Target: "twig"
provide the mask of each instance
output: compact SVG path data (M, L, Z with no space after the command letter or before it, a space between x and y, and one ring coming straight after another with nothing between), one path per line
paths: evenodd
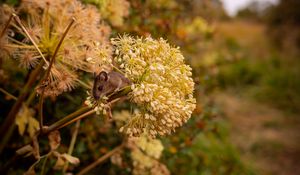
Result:
M35 47L41 56L43 60L44 60L47 65L48 67L49 65L49 63L48 62L40 50L38 46L30 35L26 28L25 27L22 23L18 16L17 15L13 13L12 15L17 23L18 23L27 36Z
M16 97L2 88L0 88L0 91L3 93L16 101L17 101L17 97Z
M60 40L50 61L50 65L49 65L45 76L42 81L42 83L47 80L50 74L52 66L55 61L56 56L61 46L61 45L69 30L75 21L75 20L73 17L72 20L68 26L66 27L65 31L62 36ZM43 87L42 90L42 92L39 99L39 118L40 132L43 133L43 109L44 95L45 87Z
M83 175L87 173L94 168L110 157L114 154L120 150L124 147L124 144L121 144L121 145L115 148L104 155L91 164L86 167L80 171L77 175Z
M80 125L80 121L82 120L78 120L76 123L74 132L73 132L70 145L68 150L68 154L71 155L72 155L76 141ZM65 174L65 172L66 172L68 168L68 164L69 164L67 161L63 169L63 174Z

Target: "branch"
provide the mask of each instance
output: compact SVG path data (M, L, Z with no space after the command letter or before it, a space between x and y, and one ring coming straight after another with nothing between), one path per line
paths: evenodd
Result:
M91 164L86 167L80 171L77 175L83 175L87 173L94 168L103 162L114 154L120 150L124 147L124 143L120 145L115 148L104 155Z

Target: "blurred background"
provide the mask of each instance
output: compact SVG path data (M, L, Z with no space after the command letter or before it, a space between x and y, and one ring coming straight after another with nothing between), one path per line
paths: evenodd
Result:
M220 174L229 175L254 174L271 175L295 175L300 174L300 47L300 0L130 0L126 1L126 6L116 3L103 9L99 0L83 0L83 2L92 4L99 8L107 23L111 25L112 31L111 36L116 36L121 33L127 33L131 35L159 37L166 38L170 44L180 46L187 63L193 68L193 77L196 84L195 89L195 95L197 99L197 106L192 118L172 135L161 138L164 148L161 160L167 167L171 174L208 175L216 175ZM74 151L74 155L80 158L81 164L75 167L71 167L75 172L92 162L119 143L121 138L113 124L94 117L82 121ZM45 112L52 116L63 116L73 111L81 104L86 90L81 87L69 93L64 93L55 99L46 101ZM1 62L1 87L5 88L20 87L25 73L21 70L12 70L13 62ZM107 161L94 169L91 173L102 172L106 174L130 174L130 164L123 164L121 168ZM11 156L14 150L23 143L16 131L10 145L7 149L6 156ZM13 103L4 94L0 94L1 104L1 115L5 116ZM61 131L63 145L70 141L63 139L69 137L73 127L70 126ZM122 115L121 111L128 109L127 104L119 104L113 114ZM10 173L17 174L28 167L26 160L20 160L22 166ZM5 0L6 3L17 6L20 1L12 0ZM59 119L54 117L46 121L50 123ZM63 105L71 100L67 108ZM49 166L49 173L53 173ZM124 10L124 13L116 13ZM17 90L13 94L18 94Z

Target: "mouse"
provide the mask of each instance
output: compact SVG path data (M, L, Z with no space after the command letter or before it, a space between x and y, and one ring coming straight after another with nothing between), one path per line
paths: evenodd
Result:
M98 100L105 96L109 95L116 92L125 87L131 85L131 81L122 74L118 72L114 71L107 72L103 71L102 71L97 75L95 75L94 82L92 90L92 92L94 99Z

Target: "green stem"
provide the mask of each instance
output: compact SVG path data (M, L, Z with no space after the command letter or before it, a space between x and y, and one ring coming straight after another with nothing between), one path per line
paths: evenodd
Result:
M85 118L85 113L87 114L91 114L88 112L92 112L90 107L86 106L85 106L74 112L65 117L51 125L47 128L44 129L44 133L42 134L47 134L50 132L61 128L76 121L80 118L81 120L82 116L82 114ZM131 88L132 87L128 86L124 88L116 94L115 94L109 98L109 102L113 101L113 100L126 95L130 92L131 92Z
M41 175L44 175L45 171L46 164L49 157L49 155L47 155L43 163L41 171Z
M0 128L0 138L3 138L1 139L0 150L0 155L10 138L12 133L15 121L16 116L19 111L19 110L21 107L23 102L28 95L29 92L34 83L37 79L41 72L44 64L44 62L41 62L36 69L32 71L27 82L26 83L24 87L21 91L19 96L17 100L11 109Z
M75 145L79 129L80 125L80 121L82 120L78 120L76 123L74 132L73 132L70 145L68 150L68 154L71 155L72 155ZM63 170L63 174L65 174L68 168L68 164L70 163L66 162L64 167Z
M25 103L26 103L27 106L29 106L34 99L36 95L36 91L32 91L27 99Z
M118 146L98 159L94 162L86 167L80 171L77 175L83 175L87 173L94 168L110 157L120 150L124 147L124 144L122 144Z
M89 111L91 107L85 106L74 112L65 117L51 125L47 128L44 129L44 133L42 134L48 134L50 132L58 129L63 125L76 118L82 114L83 114Z

